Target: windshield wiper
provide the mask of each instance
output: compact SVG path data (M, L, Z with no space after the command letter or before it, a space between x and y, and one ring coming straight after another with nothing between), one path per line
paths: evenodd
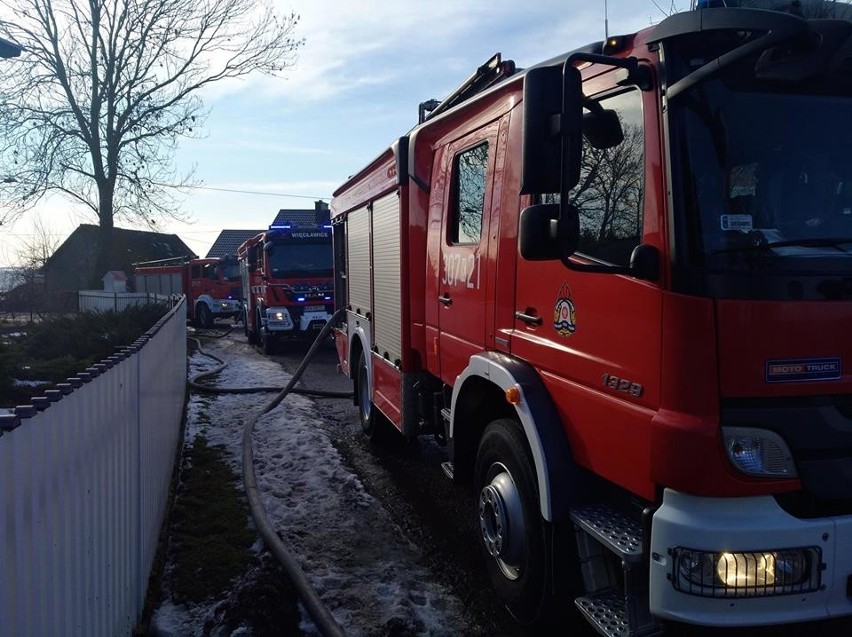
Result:
M768 242L764 240L762 241L756 241L713 251L712 255L736 252L756 252L770 250L774 248L785 247L838 247L848 244L852 244L852 237L826 237L824 238L803 238Z
M814 247L839 247L839 246L852 243L852 238L848 237L826 237L824 238L805 238L768 242L761 247L766 248L770 248L791 246Z

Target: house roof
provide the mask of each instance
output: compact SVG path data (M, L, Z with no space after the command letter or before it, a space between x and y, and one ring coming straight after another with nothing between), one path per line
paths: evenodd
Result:
M285 223L300 224L313 224L317 223L326 224L330 224L330 212L327 203L320 201L316 201L314 209L280 209L273 222L272 225L277 225Z
M242 243L264 231L262 230L222 230L213 244L206 254L206 258L219 257L223 257L237 254L237 250Z
M98 237L100 229L97 225L84 224L79 226L57 249L45 264L44 271L50 285L57 288L71 290L86 289L91 280L101 280L103 273L94 273ZM177 257L198 257L177 235L118 228L112 230L108 268L113 271L118 270L130 276L133 270L133 263Z
M319 223L326 224L330 223L330 214L327 203L320 201L315 202L314 209L280 209L270 225L278 225L286 223L297 224L314 224ZM246 241L266 230L265 228L257 230L248 230L230 229L222 230L207 253L205 258L222 257L236 255L239 247Z

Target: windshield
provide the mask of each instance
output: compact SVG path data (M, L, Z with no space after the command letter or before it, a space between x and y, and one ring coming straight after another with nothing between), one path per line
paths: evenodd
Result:
M298 277L332 277L332 251L330 242L324 243L298 243L272 244L267 247L270 275L275 278Z
M852 133L850 84L845 76L836 82L760 82L754 79L754 61L724 70L670 102L676 233L680 262L712 272L770 270L778 272L842 273L852 271L852 154L848 148Z
M235 263L229 263L227 264L223 264L220 266L223 279L227 281L235 281L240 279L239 266Z

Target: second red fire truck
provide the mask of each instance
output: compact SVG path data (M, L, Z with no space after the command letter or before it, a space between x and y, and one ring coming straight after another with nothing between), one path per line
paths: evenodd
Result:
M187 298L188 317L197 327L212 328L215 319L239 319L242 315L242 305L240 299L240 289L239 272L235 256L221 258L189 259L175 258L134 264L135 287L137 292L147 292L168 295L176 295L185 294Z
M336 191L332 202L337 306L347 311L334 333L342 370L352 378L363 431L373 439L392 429L406 436L435 434L448 443L447 474L473 487L479 542L495 590L516 620L544 624L570 601L604 636L656 633L670 622L714 626L755 626L852 616L852 152L852 23L838 17L840 3L800 3L794 12L734 8L700 8L671 16L650 29L590 45L520 71L496 56L439 105L423 104L421 122Z
M330 225L321 223L303 223L282 221L243 243L238 250L238 256L243 293L245 333L250 342L261 344L267 353L272 352L277 343L288 340L304 340L316 335L330 319L333 312L333 294L331 232Z

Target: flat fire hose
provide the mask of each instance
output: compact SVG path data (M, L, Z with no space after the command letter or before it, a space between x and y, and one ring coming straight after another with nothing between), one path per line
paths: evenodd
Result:
M244 490L257 528L267 547L289 577L306 609L317 627L325 637L344 637L345 633L309 582L297 561L291 554L269 521L260 499L253 457L252 434L258 420L279 405L290 392L326 397L352 397L352 392L323 392L317 395L316 390L297 390L294 386L344 310L340 309L333 315L320 332L286 386L253 417L244 426L242 442L242 457ZM226 393L246 393L261 391L278 391L280 388L249 388L217 389L195 383L199 378L213 375L225 367L226 362L198 348L203 354L220 361L221 365L214 369L195 376L189 381L191 386L202 391Z

